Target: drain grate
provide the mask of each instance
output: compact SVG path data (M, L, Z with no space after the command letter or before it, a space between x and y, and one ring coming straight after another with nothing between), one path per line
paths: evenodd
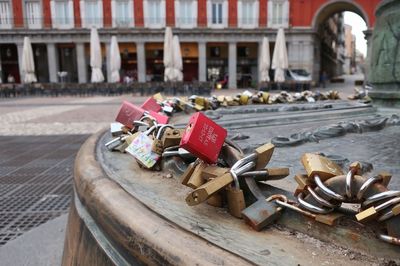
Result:
M0 137L0 186L0 246L17 237L27 231L63 214L68 212L69 207L73 193L73 166L76 154L83 142L87 139L88 135L67 135L63 136L46 136Z

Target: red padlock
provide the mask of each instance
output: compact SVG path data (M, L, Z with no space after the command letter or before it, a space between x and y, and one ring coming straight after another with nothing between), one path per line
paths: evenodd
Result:
M227 135L227 130L217 124L209 118L202 113L198 112L191 117L184 133L183 134L180 144L180 147L185 149L197 157L204 161L208 163L216 163L221 149Z
M153 111L148 111L149 115L156 119L157 123L162 124L168 124L169 118L168 116L164 115L158 113Z
M141 108L147 111L151 111L158 112L161 110L161 107L153 97L149 97L141 106Z
M143 115L145 111L142 108L135 105L129 102L125 101L123 101L122 105L118 114L116 118L116 121L131 129L132 127L133 129L133 122L136 120L140 120L140 119Z

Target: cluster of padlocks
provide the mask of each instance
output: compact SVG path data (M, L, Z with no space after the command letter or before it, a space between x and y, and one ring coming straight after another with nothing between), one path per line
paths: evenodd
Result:
M193 114L185 128L176 128L168 123L169 117L159 112L164 109L152 96L140 106L124 101L116 118L117 124L112 124L111 131L115 138L106 144L108 149L126 152L134 157L140 166L152 170L162 170L161 161L176 156L188 165L181 177L182 184L193 189L185 198L187 205L192 206L205 202L216 207L227 207L229 213L234 217L241 218L254 229L258 231L275 222L284 209L290 209L312 218L321 223L331 225L345 213L352 213L360 223L372 220L379 222L390 220L400 214L400 191L390 191L386 188L392 178L389 173L383 172L376 176L368 178L362 176L360 163L356 162L350 165L348 173L344 174L342 168L322 155L307 153L302 156L301 161L307 173L294 175L298 186L294 194L298 201L290 200L284 195L276 195L266 198L259 193L255 202L246 205L246 196L242 188L243 180L249 178L253 181L265 181L282 179L289 175L289 168L266 168L273 154L274 144L267 143L255 149L253 153L245 156L237 146L227 139L227 131L201 112ZM390 243L400 244L400 238L389 224L384 233L379 233L379 238ZM360 204L359 210L353 211L342 207L342 203Z

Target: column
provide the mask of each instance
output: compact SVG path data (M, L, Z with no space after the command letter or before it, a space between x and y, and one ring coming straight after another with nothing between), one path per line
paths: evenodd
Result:
M81 83L87 83L87 78L86 59L85 54L84 43L76 43L76 53L77 59L78 77L78 82Z
M5 78L6 80L6 77L3 77L3 73L4 74L2 70L2 62L1 53L0 56L0 83L4 83L6 82Z
M259 42L258 43L258 47L257 52L258 50L257 65L257 83L260 83L260 63L262 48L262 41L261 41Z
M15 45L17 45L18 58L19 70L21 83L23 83L23 77L24 77L22 69L22 61L23 47L23 43L19 43Z
M204 42L199 42L198 45L198 72L199 80L200 82L204 82L207 80L206 75L206 55L207 57L206 50L206 43Z
M146 64L145 47L145 43L143 42L136 42L137 60L138 77L138 81L141 82L146 82Z
M106 72L107 72L106 80L108 83L111 79L111 66L110 49L110 43L106 43L105 45L106 49Z
M49 76L50 82L56 83L58 80L57 72L59 71L58 58L56 51L56 47L54 43L48 43L47 46L47 53L49 72Z
M236 43L234 42L230 42L229 45L229 56L228 61L229 81L228 88L236 89L237 87L237 80L236 76L237 68L237 52Z

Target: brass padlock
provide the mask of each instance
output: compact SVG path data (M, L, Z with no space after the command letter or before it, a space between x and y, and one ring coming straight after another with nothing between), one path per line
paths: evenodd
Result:
M166 129L161 139L163 147L164 148L166 148L179 145L181 138L185 130L186 129L173 129L169 128L167 129Z
M162 155L164 149L163 148L162 141L156 138L153 141L152 147L152 151L157 154Z
M362 222L367 222L375 218L378 214L377 209L376 211L375 207L371 207L367 209L357 214L356 213L356 217L357 221Z
M206 182L202 177L202 172L204 168L208 166L208 164L202 161L201 160L195 168L186 185L194 189L198 188Z
M204 168L201 174L202 178L205 180L210 181L210 179L212 179L222 175L228 172L229 172L229 168L217 167L219 166L213 165L208 165L208 166Z
M271 143L267 143L263 145L254 150L257 155L256 164L255 169L258 170L262 169L267 165L270 160L273 153L274 149L275 146Z
M242 218L241 212L246 208L246 206L243 192L240 188L238 177L235 171L241 172L241 169L231 169L230 172L233 178L234 182L233 181L234 186L228 186L226 190L227 193L228 211L231 215L237 218Z
M341 168L336 164L327 158L323 156L315 154L310 153L306 153L301 157L301 161L307 173L308 177L312 178L315 176L313 175L318 175L323 182L328 179L335 176L342 175L343 175L343 172Z
M239 103L242 105L247 105L249 100L249 96L245 94L241 94L239 99Z
M219 103L223 103L225 100L225 96L221 95L219 96L217 96L217 100Z
M261 96L263 100L264 103L267 104L269 103L269 99L270 95L268 92L261 92Z
M308 179L308 176L304 174L296 174L294 177L295 180L298 184L298 189L303 191L307 188L306 187L311 185L312 184L310 179Z
M384 186L387 187L391 180L392 176L393 175L388 172L383 171L383 172L378 173L378 176L383 179L381 181L380 183Z
M224 194L222 189L221 191L214 194L210 197L207 199L206 203L211 206L215 207L222 208L224 203Z
M157 93L152 96L155 100L159 102L163 102L164 100L163 95L162 97L161 93Z
M394 216L396 216L400 214L400 204L395 205L392 209L392 212Z
M260 199L242 211L242 216L246 223L251 226L254 230L259 231L276 221L281 215L282 206L281 208L274 203L263 199Z
M196 167L201 161L202 160L198 159L197 160L189 164L185 171L184 172L181 177L181 183L186 186L187 186L187 183L192 175Z

